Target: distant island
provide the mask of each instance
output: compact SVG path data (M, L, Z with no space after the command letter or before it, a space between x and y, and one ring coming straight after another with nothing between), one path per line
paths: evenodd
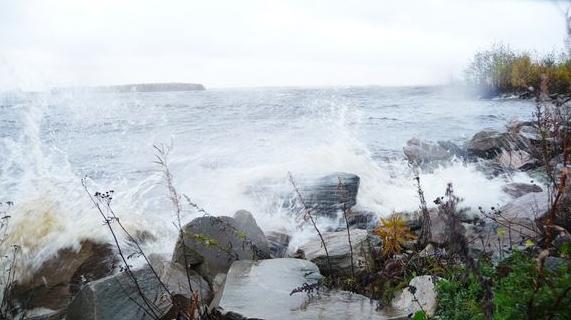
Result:
M101 86L79 87L64 87L54 88L50 91L54 92L75 91L84 91L107 92L167 92L194 91L205 90L205 88L202 84L190 83L144 83L140 84L131 84L119 85Z

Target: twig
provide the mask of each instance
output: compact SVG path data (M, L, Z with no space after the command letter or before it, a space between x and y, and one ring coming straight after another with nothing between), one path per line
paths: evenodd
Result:
M329 253L325 242L321 232L320 231L311 212L311 209L307 205L296 184L292 174L288 173L289 180L293 187L296 194L298 198L302 204L305 212L305 217L308 218L311 222L320 239L326 254L326 258L328 266L329 274L333 276L331 263Z

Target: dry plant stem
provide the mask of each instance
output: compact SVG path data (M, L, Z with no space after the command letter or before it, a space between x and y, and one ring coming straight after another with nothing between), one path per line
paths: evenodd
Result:
M355 278L354 267L354 259L353 250L350 232L350 228L347 215L350 211L351 209L347 207L348 195L344 185L340 177L338 177L339 183L338 188L341 193L342 193L343 212L343 216L345 221L347 233L348 241L350 249L351 272L351 276L354 280Z
M314 218L311 213L311 209L307 205L297 186L291 173L288 173L290 183L291 183L298 198L302 204L305 212L305 217L310 220L320 239L326 254L326 258L328 266L329 274L333 276L329 253L325 242L321 232L317 226Z
M194 293L192 285L191 280L189 269L188 259L186 253L186 244L185 233L182 226L181 219L181 213L182 209L179 200L180 198L173 183L173 178L167 163L168 157L169 148L167 148L163 145L154 145L156 152L155 156L157 160L154 162L161 167L168 190L170 199L173 204L177 220L177 225L179 233L181 237L183 248L183 257L185 266L184 267L191 296Z
M0 310L0 316L7 318L11 317L9 309L11 305L11 299L13 283L15 279L16 267L16 260L19 247L15 245L13 247L13 252L9 267L8 268L8 276L6 280L2 298L2 301L0 305L1 309Z
M417 249L422 250L430 241L432 237L431 232L431 220L424 195L424 193L420 183L420 177L416 175L415 179L417 183L417 192L419 197L420 203L420 208L422 213L421 230L420 236L417 241Z
M127 236L131 243L135 244L137 248L138 252L144 259L153 274L160 284L170 297L173 297L170 291L166 285L162 280L150 262L147 256L144 252L137 240L131 235L121 223L119 217L115 213L111 207L110 203L106 203L106 207L122 230Z
M159 316L157 316L156 311L152 304L148 299L143 292L141 287L130 267L124 254L123 253L117 237L111 225L111 219L105 216L105 215L99 204L93 197L89 191L84 179L82 179L82 184L91 201L94 205L102 217L112 236L114 240L115 245L122 260L125 266L125 269L129 277L133 282L138 292L147 308L143 308L144 312L154 319L159 319Z

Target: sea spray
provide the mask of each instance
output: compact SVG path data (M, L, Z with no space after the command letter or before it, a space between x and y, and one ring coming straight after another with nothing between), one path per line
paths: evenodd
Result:
M445 138L459 142L485 126L501 128L507 120L519 115L527 117L532 113L525 102L485 102L452 100L438 92L429 90L420 95L415 90L375 88L303 89L212 90L188 93L94 93L26 94L2 100L0 138L0 184L2 201L13 200L10 240L24 246L22 259L31 271L62 248L69 246L77 248L82 237L108 242L109 237L98 215L81 187L81 179L87 175L91 191L116 190L112 206L128 230L149 232L158 240L144 244L145 252L171 255L177 236L175 219L161 175L153 163L153 144L173 142L170 164L177 190L214 215L231 215L239 209L250 210L264 231L284 229L293 236L292 248L315 235L311 229L299 223L283 203L293 193L287 178L288 171L297 177L326 175L339 171L353 173L361 177L356 207L384 216L396 211L409 211L418 209L413 170L403 159L401 149L407 139L418 134L427 140ZM509 200L500 188L508 180L527 182L531 179L525 173L491 179L478 170L476 165L454 161L420 174L428 202L444 192L447 182L453 182L465 205L473 208L495 206ZM182 223L188 222L201 214L183 204ZM320 218L316 223L323 229L334 228L339 220ZM418 120L419 108L423 108L422 119ZM460 102L464 108L454 109Z

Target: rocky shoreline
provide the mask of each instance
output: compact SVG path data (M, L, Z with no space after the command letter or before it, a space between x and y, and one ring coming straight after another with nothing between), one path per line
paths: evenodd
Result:
M250 212L239 210L231 217L200 216L184 226L171 256L150 255L149 265L134 271L132 277L121 267L115 247L85 239L79 251L61 249L56 256L47 261L30 277L15 284L12 292L15 309L34 310L30 319L179 319L180 311L196 307L195 313L206 312L214 319L404 319L421 310L428 315L434 315L437 305L435 285L439 278L431 274L419 274L411 279L406 288L397 288L389 303L380 303L368 284L373 273L386 274L403 267L391 264L393 260L378 260L384 244L375 231L378 222L376 213L351 210L357 203L360 177L349 173L333 173L299 187L304 199L289 204L307 219L307 208L315 218L340 217L338 229L321 230L321 234L298 248L289 248L290 234L274 231L264 233ZM487 129L480 131L462 146L449 142L430 143L414 138L408 141L403 151L409 162L427 169L448 162L454 158L481 164L482 171L491 176L518 171L534 172L542 163L540 146L543 140L538 129L532 122L511 122L505 132ZM527 239L535 235L537 220L543 219L548 209L548 192L535 183L507 183L502 190L513 199L501 208L479 208L480 215L466 214L460 226L468 239L469 250L497 258L508 254L515 248L525 248ZM446 254L446 243L449 231L444 217L434 208L429 210L431 221L431 236L425 249L420 247L420 257ZM402 213L408 227L419 236L422 223L422 212ZM408 241L399 257L413 256L415 241ZM496 232L509 225L509 239ZM498 213L495 220L485 221L484 216ZM152 241L152 237L137 237L137 242ZM559 224L571 229L570 221L563 221Z

